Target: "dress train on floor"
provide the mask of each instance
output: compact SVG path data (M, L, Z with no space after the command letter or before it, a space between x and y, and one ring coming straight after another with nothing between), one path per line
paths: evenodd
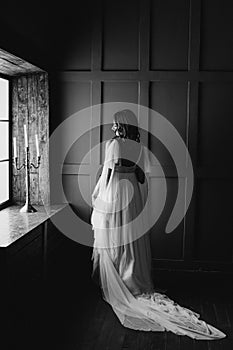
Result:
M130 328L135 330L150 331L170 331L178 335L186 335L194 339L203 340L214 340L223 338L226 336L223 332L201 320L199 314L191 310L179 305L164 294L156 292L152 292L144 293L134 296L126 286L120 277L115 267L107 250L102 248L99 257L99 268L101 284L103 299L111 305L113 310L124 327Z

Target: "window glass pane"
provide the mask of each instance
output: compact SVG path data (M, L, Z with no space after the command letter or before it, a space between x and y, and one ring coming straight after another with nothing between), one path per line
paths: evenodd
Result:
M1 122L0 120L0 160L5 159L9 159L9 123L7 122Z
M9 161L4 161L6 162L0 162L0 204L8 200L9 198Z
M0 119L9 119L9 105L8 100L9 102L9 81L5 79L0 78Z

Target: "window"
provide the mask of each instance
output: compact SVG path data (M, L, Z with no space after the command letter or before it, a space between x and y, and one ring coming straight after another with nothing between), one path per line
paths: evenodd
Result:
M10 160L10 129L9 106L9 80L4 78L0 78L0 209L6 206L10 203Z

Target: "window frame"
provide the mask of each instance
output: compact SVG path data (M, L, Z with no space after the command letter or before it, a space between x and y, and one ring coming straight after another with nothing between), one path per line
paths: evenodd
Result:
M8 80L9 85L9 89L8 93L9 97L8 102L8 114L9 122L8 120L9 126L9 132L8 137L9 145L8 143L9 149L9 199L4 202L0 204L0 211L5 208L13 204L13 187L12 183L13 177L13 168L12 149L12 81L10 76L0 73L0 78L7 80Z

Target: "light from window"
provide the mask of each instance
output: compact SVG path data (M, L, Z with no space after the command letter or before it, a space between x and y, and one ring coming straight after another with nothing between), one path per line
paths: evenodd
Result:
M0 205L9 200L9 81L0 77Z

